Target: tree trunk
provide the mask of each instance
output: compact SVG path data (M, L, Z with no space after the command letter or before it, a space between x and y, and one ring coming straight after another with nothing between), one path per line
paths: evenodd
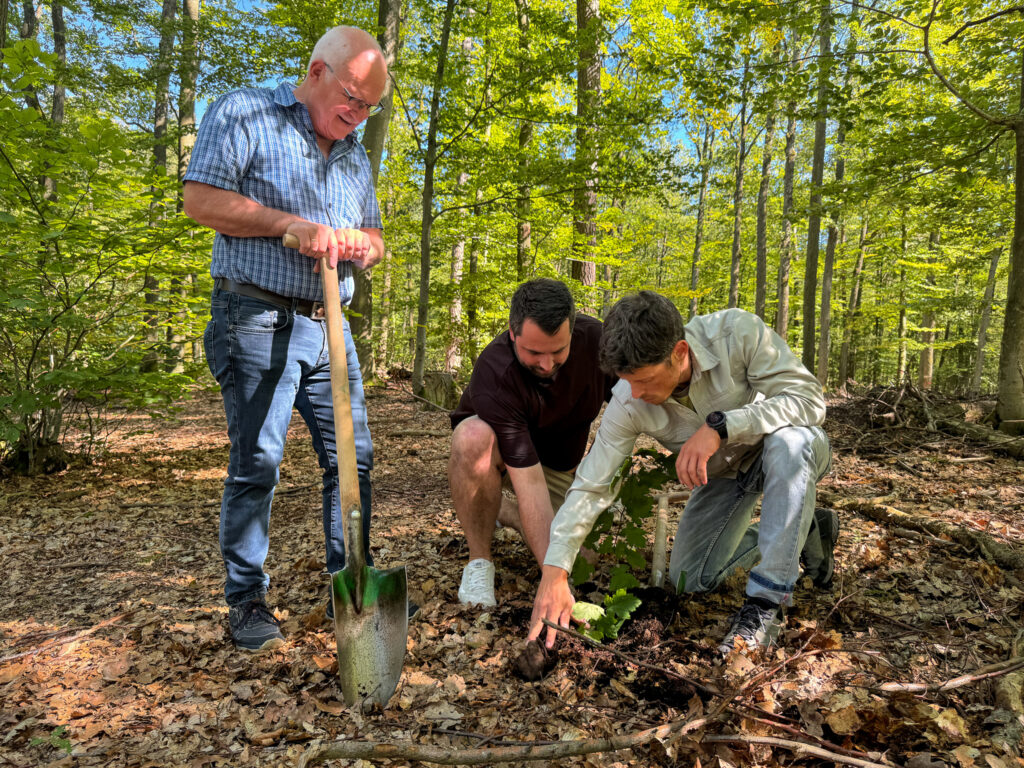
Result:
M5 48L7 43L7 30L9 3L9 0L0 0L0 49Z
M355 269L354 274L354 292L351 303L350 326L364 380L373 380L377 367L374 359L373 330L373 297L372 270ZM362 142L369 158L374 186L376 188L385 143L393 107L392 79L388 77L381 100L382 112L368 119L363 133ZM399 37L401 0L378 0L378 42L381 47L389 72L393 69L397 56Z
M822 4L820 30L820 50L814 143L812 157L812 167L803 302L803 339L802 360L809 372L815 370L815 313L820 230L822 214L822 191L828 108L829 75L831 66L831 41L832 21L830 4L827 0Z
M977 336L977 346L974 367L974 371L968 393L969 397L978 397L981 392L981 384L984 370L985 348L987 341L987 333L990 321L999 261L1003 248L999 247L992 251Z
M378 368L375 374L384 376L390 368L390 335L392 304L392 283L394 268L394 257L385 239L385 254L381 264L383 271L383 282L380 293L381 303L381 311L378 315L379 329L377 336L378 340L377 349L374 358ZM389 221L393 215L393 199L389 196L384 203L385 213Z
M161 17L158 56L153 72L155 83L152 163L155 175L159 178L167 175L167 142L169 91L170 76L173 64L173 50L175 34L174 22L177 8L177 0L163 0ZM159 366L161 343L159 321L160 286L155 276L151 273L146 276L144 283L145 320L149 328L147 332L147 343L150 349L140 367L143 372L155 372ZM150 210L152 222L163 219L165 215L162 187L152 189L153 197ZM181 367L181 361L176 355L181 351L168 349L167 365L173 370Z
M828 229L828 236L825 259L822 272L822 284L820 318L820 335L817 359L817 377L823 388L827 388L829 363L829 351L831 340L831 296L833 272L836 248L840 238L840 230L834 223L830 223Z
M849 302L847 306L846 316L840 355L839 374L839 393L846 395L848 382L853 376L853 370L851 354L851 348L854 327L858 320L860 314L861 288L861 278L863 269L866 246L867 228L867 217L863 216L859 241L858 256L854 266Z
M699 305L699 296L698 292L707 201L707 195L712 165L715 135L715 128L709 123L705 123L701 145L698 156L701 172L701 177L698 195L694 241L694 247L691 268L689 318L694 317L698 313Z
M773 142L776 119L776 105L773 103L766 118L763 147L761 177L757 200L755 313L764 320L766 316L767 284L767 225L768 201L771 178L770 171L772 160Z
M533 135L533 121L525 118L520 120L518 135L516 221L517 238L516 243L516 260L517 282L524 282L532 273L532 198L532 188L529 177L530 169L530 155L528 151ZM530 24L528 0L516 0L516 15L519 34L518 40L519 52L524 61L529 57L529 28Z
M783 195L782 238L780 247L779 264L777 279L777 311L774 330L785 340L787 336L790 305L790 273L793 251L792 223L793 217L794 183L796 155L796 102L792 100L787 103L787 119Z
M1014 125L1016 147L1014 229L1011 247L1005 316L998 375L996 414L999 420L999 429L1013 435L1024 434L1024 119L1018 118ZM1022 66L1021 93L1021 108L1024 112L1024 66Z
M897 332L898 346L896 386L900 386L905 383L907 375L907 308L906 285L906 267L901 267L900 274L899 297L899 318ZM901 260L906 264L907 252L907 232L904 211L901 223L901 244L900 248Z
M449 304L449 342L445 351L444 370L450 374L456 374L462 363L463 334L462 309L463 274L464 270L466 237L466 212L463 208L458 214L458 219L456 239L452 246L450 279L451 297ZM463 171L458 176L457 188L459 196L463 196L470 177L467 172Z
M923 345L919 356L918 384L920 389L927 390L932 389L934 369L934 348L936 318L931 290L926 295L927 306L922 316L922 327L929 330L922 331L921 341ZM939 235L938 231L932 231L929 236L929 250L934 251L938 249ZM930 268L926 275L926 282L929 287L935 287L935 274ZM936 259L929 257L926 262L932 264Z
M837 206L833 209L829 226L825 263L823 268L821 306L821 336L819 344L817 377L823 388L827 387L831 338L831 290L836 248L846 239L841 235L842 229L841 214ZM837 128L836 149L835 180L838 186L842 183L845 173L845 161L842 151L845 142L846 126L842 121Z
M424 162L424 181L421 200L422 212L419 289L412 384L414 394L422 397L426 356L426 334L429 312L429 297L431 256L431 229L433 221L434 176L437 159L437 137L441 95L444 87L450 33L456 0L447 0L443 19L438 51L438 56L431 96L426 151Z
M577 83L576 161L579 172L574 195L574 209L575 231L571 276L586 286L596 285L596 265L594 261L597 242L596 222L598 169L598 132L596 123L599 115L601 96L600 21L599 0L577 0L577 37L579 48ZM584 308L594 309L585 304Z
M748 73L750 69L745 59L741 85L741 103L738 117L739 125L737 140L737 154L734 177L733 216L730 280L728 307L734 308L739 306L739 294L742 254L741 231L744 169L747 152L746 141Z

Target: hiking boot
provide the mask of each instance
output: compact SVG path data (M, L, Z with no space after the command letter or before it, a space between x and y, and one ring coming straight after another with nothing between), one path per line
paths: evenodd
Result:
M718 648L720 653L727 654L734 649L737 637L744 640L746 648L751 649L757 647L768 648L775 644L784 626L785 621L783 608L764 599L748 597L741 608L731 619L731 626Z
M832 583L834 572L834 552L839 533L839 518L837 513L831 509L818 508L814 509L814 519L802 552L800 561L806 575L810 576L815 587L828 590Z
M496 606L494 587L495 569L491 561L481 558L477 558L470 561L464 569L458 595L460 602L465 605L474 604L485 606Z
M272 650L280 647L286 642L280 630L280 624L262 597L229 608L229 623L232 640L237 648L253 652Z
M326 609L325 613L326 619L333 622L335 614L334 613L333 600L330 595L329 595L326 605ZM419 606L410 600L408 602L408 619L412 619L419 613Z

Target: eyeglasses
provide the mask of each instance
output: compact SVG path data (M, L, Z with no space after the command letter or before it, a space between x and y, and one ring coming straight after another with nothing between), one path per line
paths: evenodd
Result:
M348 101L348 105L354 109L360 111L365 111L368 117L375 115L381 112L383 108L381 104L370 104L364 100L353 95L335 74L333 68L325 62L326 69L331 72L332 76L341 87Z

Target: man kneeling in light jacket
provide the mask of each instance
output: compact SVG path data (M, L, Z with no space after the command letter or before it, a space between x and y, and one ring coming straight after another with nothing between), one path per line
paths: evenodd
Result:
M838 518L832 510L815 509L816 485L830 466L830 445L822 428L826 407L821 386L780 337L753 314L735 308L695 317L684 327L679 311L667 298L648 290L619 300L606 317L600 348L601 368L619 377L591 448L552 523L528 639L539 638L545 620L568 627L574 600L567 581L576 555L599 514L613 502L612 479L642 433L650 435L675 454L678 480L693 491L678 524L668 572L678 591L701 592L714 589L737 567L750 568L744 603L718 648L724 654L733 649L739 636L747 648L772 646L780 635L801 568L820 589L831 585ZM750 524L755 505L763 492L760 524ZM548 626L545 645L553 647L556 631Z

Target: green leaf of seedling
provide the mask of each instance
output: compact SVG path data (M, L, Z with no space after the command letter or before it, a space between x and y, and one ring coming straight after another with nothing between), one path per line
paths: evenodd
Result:
M582 623L590 625L599 621L605 616L605 609L596 604L584 601L579 601L574 604L572 612L573 618Z

